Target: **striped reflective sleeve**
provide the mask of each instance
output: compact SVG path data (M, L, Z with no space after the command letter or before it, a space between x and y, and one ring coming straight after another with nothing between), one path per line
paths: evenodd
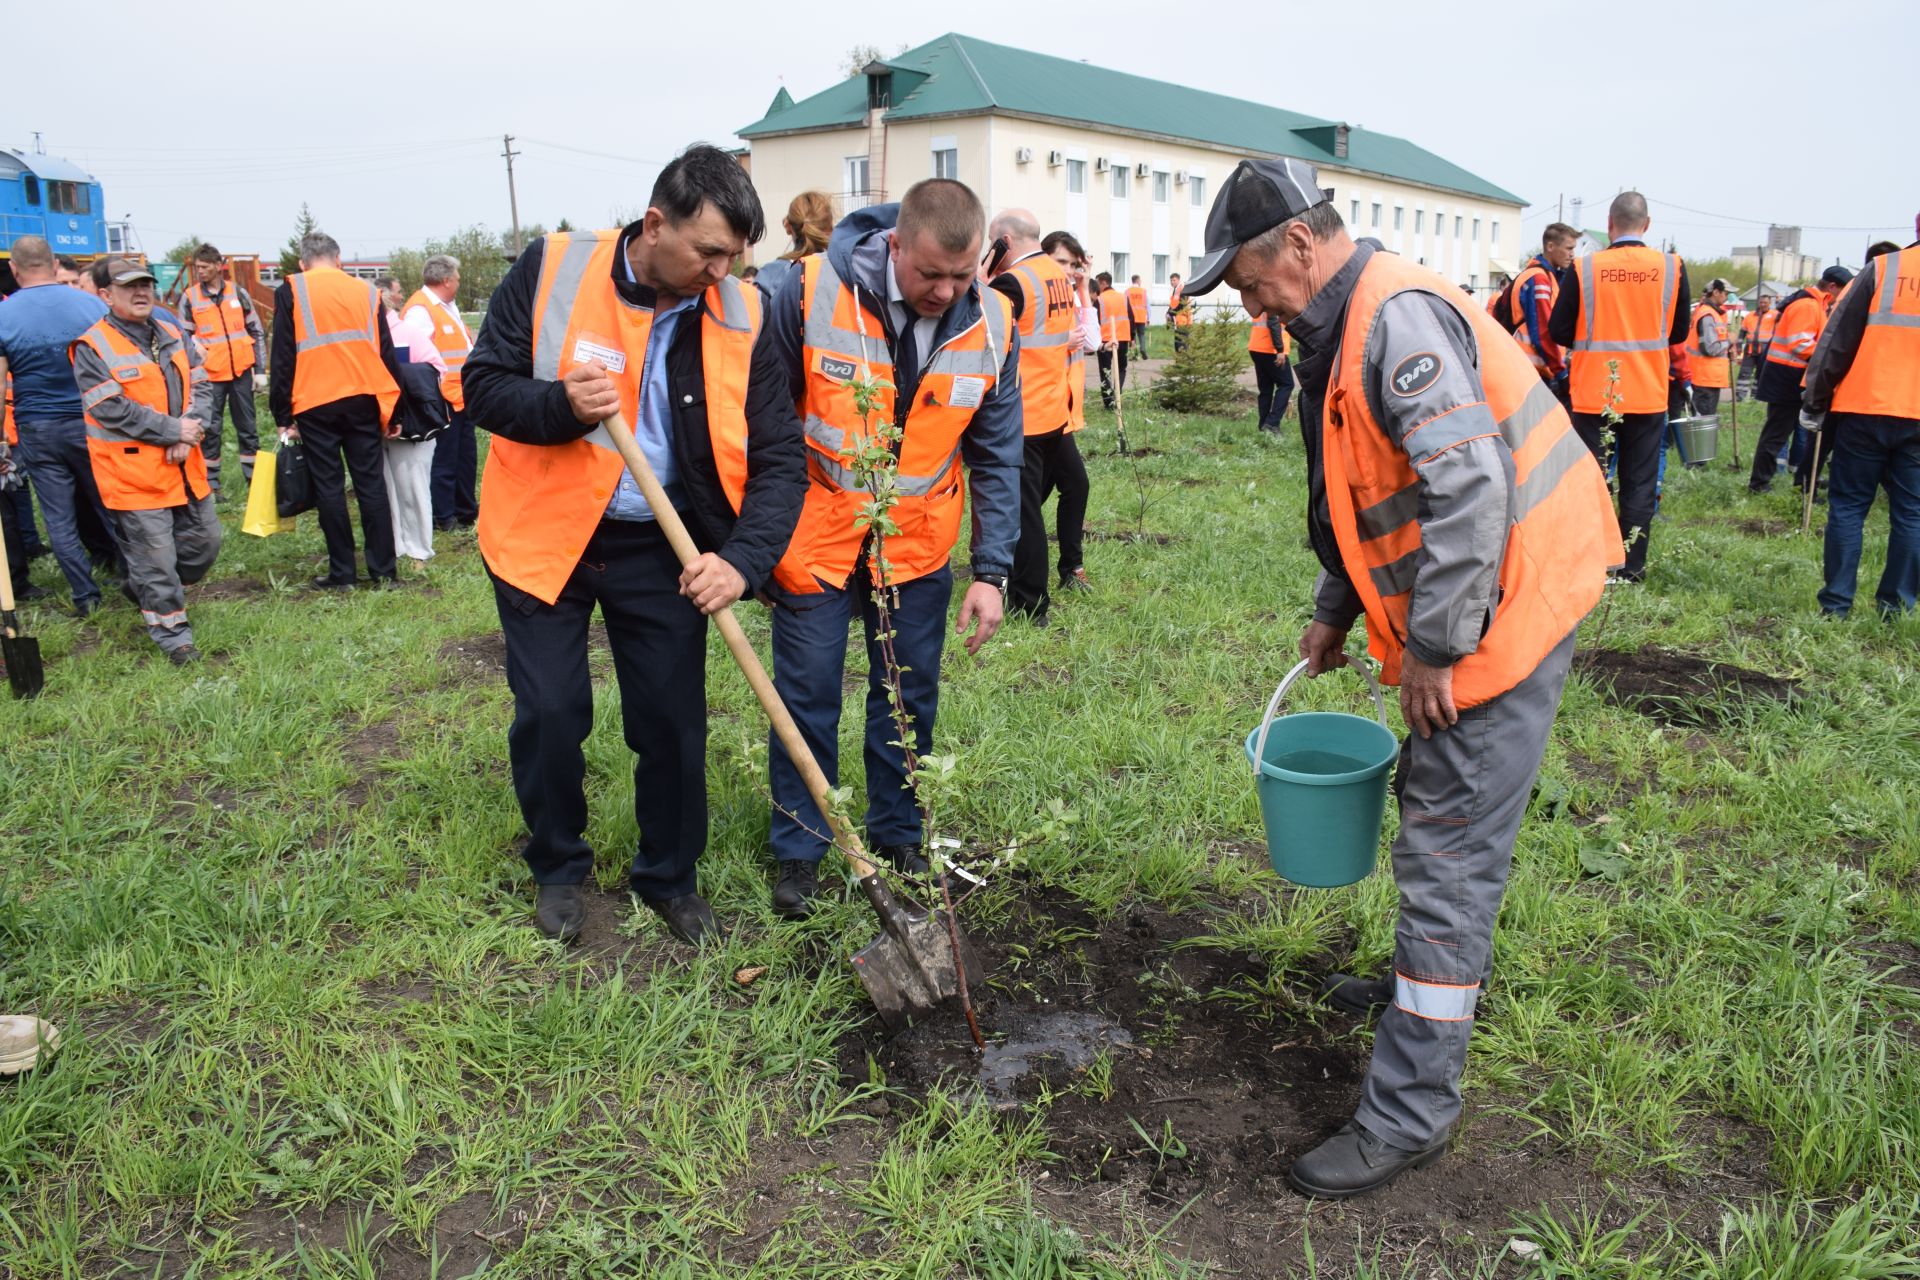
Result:
M1478 983L1462 985L1419 981L1396 971L1395 1006L1406 1013L1432 1021L1467 1021L1473 1018L1480 988Z

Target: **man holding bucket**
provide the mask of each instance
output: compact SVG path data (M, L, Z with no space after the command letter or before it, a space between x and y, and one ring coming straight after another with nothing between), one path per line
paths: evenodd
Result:
M1328 992L1347 1007L1386 1005L1356 1117L1290 1169L1289 1182L1312 1197L1341 1198L1369 1191L1441 1157L1460 1109L1460 1078L1513 847L1572 659L1575 626L1597 601L1624 551L1603 475L1550 390L1499 325L1442 278L1366 241L1355 244L1304 161L1243 161L1217 194L1206 228L1207 256L1185 292L1201 296L1225 281L1250 309L1278 316L1301 345L1301 418L1310 471L1309 536L1323 567L1300 652L1314 675L1341 664L1349 626L1365 612L1370 646L1411 730L1395 777L1402 822L1392 853L1400 910L1392 981L1334 980Z

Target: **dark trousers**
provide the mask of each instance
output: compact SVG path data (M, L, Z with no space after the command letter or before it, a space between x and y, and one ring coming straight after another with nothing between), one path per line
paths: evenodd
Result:
M1920 594L1920 422L1842 414L1828 416L1822 434L1832 441L1831 472L1824 549L1824 586L1817 598L1823 611L1844 616L1853 605L1863 541L1863 526L1878 489L1884 486L1889 501L1889 531L1886 563L1874 597L1882 614L1912 611Z
M1090 496L1090 480L1074 434L1070 432L1064 435L1053 459L1049 474L1050 483L1059 493L1056 515L1056 535L1059 549L1058 575L1063 580L1084 566L1084 543L1085 519Z
M1778 455L1794 436L1801 407L1799 400L1790 402L1769 403L1760 438L1755 450L1749 481L1750 490L1763 491L1770 487L1778 466Z
M31 478L26 475L22 466L17 488L0 491L0 518L6 519L25 545L29 557L47 553L51 548L40 538L32 496Z
M923 817L909 785L897 731L884 678L884 661L875 637L878 619L867 574L861 569L849 587L826 587L810 594L776 591L771 633L776 687L829 783L838 784L839 732L849 625L857 609L869 663L865 712L866 833L868 846L917 845L924 841ZM951 569L946 567L898 586L891 610L896 658L903 669L901 697L912 720L916 753L924 757L931 749L939 692L939 677L953 583ZM775 861L821 859L828 845L825 821L778 738L770 736L769 781L775 808L771 821L771 844Z
M1696 416L1717 416L1721 395L1721 389L1716 387L1703 387L1696 384L1692 391L1692 409Z
M297 422L314 487L318 519L328 550L329 578L346 583L357 578L353 531L345 500L345 475L351 474L360 515L368 575L377 581L396 577L396 555L388 494L384 483L382 434L378 422L370 418L363 424L344 428L335 422L317 423L307 419Z
M1112 410L1115 406L1116 395L1124 390L1128 361L1128 344L1120 343L1111 351L1104 348L1097 354L1103 402L1107 409ZM1116 382L1112 372L1117 357L1118 377Z
M1184 351L1187 345L1188 331L1188 326L1172 324L1173 351L1176 355Z
M432 509L434 524L444 526L450 522L472 524L477 520L476 476L477 472L477 447L475 429L462 410L454 410L449 428L438 437L432 463L431 484Z
M536 884L579 884L590 878L594 857L584 835L588 823L583 746L594 723L587 632L595 604L601 609L619 686L624 740L635 754L634 813L640 836L628 880L637 895L652 903L696 891L695 867L707 840L706 765L707 714L705 688L706 620L677 590L681 565L654 522L602 521L554 605L546 604L495 578L514 714L507 741L515 790L530 837L523 853Z
M92 576L94 567L115 568L120 557L96 483L86 442L84 419L57 422L38 423L20 428L20 455L35 483L55 557L69 585L75 605L100 598L101 591Z
M1651 534L1651 521L1657 507L1660 463L1663 457L1667 415L1663 412L1625 414L1613 431L1617 478L1619 522L1628 547L1621 576L1636 581L1644 577ZM1606 422L1601 414L1575 413L1572 420L1576 431L1605 469L1609 464L1603 437Z
M0 491L0 539L4 539L10 586L16 598L30 586L29 554L21 530L12 498L18 490Z
M250 481L258 444L252 368L232 379L212 382L212 409L201 446L212 486L219 489L226 416L231 413L244 480Z
M1278 431L1293 389L1294 382L1290 362L1271 352L1250 352L1258 389L1257 423L1262 430Z
M1011 610L1044 618L1050 605L1049 580L1050 558L1044 504L1056 485L1062 490L1059 520L1061 532L1060 575L1081 567L1087 484L1085 468L1071 435L1061 428L1051 432L1025 437L1021 500L1021 530L1008 587L1008 603ZM1070 511L1068 488L1078 481L1077 513ZM1075 515L1071 548L1068 543L1068 516Z
M1150 327L1148 321L1132 321L1132 342L1134 358L1145 359L1149 356L1147 332Z

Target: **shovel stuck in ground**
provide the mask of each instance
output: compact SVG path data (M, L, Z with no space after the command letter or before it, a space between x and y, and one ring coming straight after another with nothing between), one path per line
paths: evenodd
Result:
M4 658L9 683L16 698L33 698L44 689L44 668L38 641L24 635L17 617L12 589L11 568L7 559L4 544L0 542L0 657Z
M950 1000L964 999L969 981L978 979L980 970L964 935L947 910L914 911L897 900L876 867L867 859L862 842L832 803L831 788L730 607L712 615L728 647L772 723L776 733L857 876L859 885L879 917L883 933L851 957L854 970L889 1029L897 1030L931 1014ZM683 565L700 554L618 411L602 426L622 457Z

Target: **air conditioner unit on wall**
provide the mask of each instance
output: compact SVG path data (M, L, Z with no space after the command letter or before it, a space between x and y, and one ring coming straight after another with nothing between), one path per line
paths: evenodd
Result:
M1063 151L1059 150L1051 150L1048 154L1048 158L1047 162L1050 167L1059 167L1063 165L1065 161L1065 156Z
M1184 186L1188 182L1189 176L1189 172L1183 169L1174 171L1173 176L1173 181L1176 186Z
M1142 162L1135 166L1135 175L1137 178L1144 179L1148 178L1152 172L1150 164Z
M1107 157L1103 156L1097 156L1094 162L1094 169L1096 173L1104 173L1108 172L1111 166Z
M1016 147L1015 156L1015 161L1019 164L1023 164L1030 163L1033 158L1033 150L1029 147Z

